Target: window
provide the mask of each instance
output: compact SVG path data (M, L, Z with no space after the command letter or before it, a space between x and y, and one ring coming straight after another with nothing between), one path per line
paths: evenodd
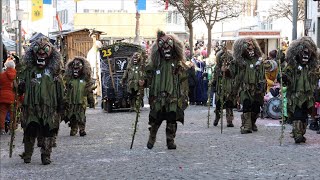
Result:
M58 11L58 13L60 20L62 24L67 24L68 22L68 10L61 10L63 11Z
M168 11L167 18L167 23L172 23L172 11L170 11L169 13Z

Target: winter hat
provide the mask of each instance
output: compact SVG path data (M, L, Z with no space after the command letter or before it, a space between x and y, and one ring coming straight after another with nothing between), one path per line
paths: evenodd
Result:
M4 64L5 67L8 68L15 68L15 64L13 60L13 57L9 57Z

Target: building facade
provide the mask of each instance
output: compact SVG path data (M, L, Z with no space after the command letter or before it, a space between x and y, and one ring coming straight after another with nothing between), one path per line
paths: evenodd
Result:
M320 25L319 20L320 22L320 1L307 1L307 17L305 18L309 19L308 22L309 20L308 28L306 28L307 35L311 37L317 45L318 49L320 46L320 30L319 32Z

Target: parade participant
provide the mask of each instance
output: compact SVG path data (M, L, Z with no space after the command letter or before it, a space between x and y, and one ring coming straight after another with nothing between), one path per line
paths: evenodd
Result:
M92 71L92 78L96 79L95 80L95 84L97 87L94 91L95 99L95 103L98 103L97 97L102 95L101 74L101 67L100 58L101 60L99 48L103 47L102 46L102 44L98 39L97 41L98 36L97 38L98 33L94 30L92 30L89 35L92 39L93 40L92 47L88 52L87 55L87 60L89 61Z
M25 163L30 163L34 148L35 139L39 136L42 137L41 148L41 158L42 164L46 165L51 163L50 155L52 151L53 137L56 134L59 127L60 119L60 115L63 111L63 99L64 87L61 72L63 68L62 58L58 51L53 46L46 37L41 37L32 43L30 47L27 51L22 62L19 86L18 87L19 94L24 94L24 99L22 104L23 108L22 126L24 129L24 152L21 156Z
M131 110L136 110L136 102L138 99L139 98L143 98L143 94L139 95L140 97L137 96L140 87L139 84L139 80L143 80L143 79L145 76L144 68L145 64L144 60L141 53L137 52L135 52L130 60L122 78L121 83L122 85L127 84L127 91L129 94Z
M176 144L173 142L176 135L177 127L177 121L184 123L184 110L186 109L188 101L187 94L188 96L188 77L186 72L187 68L186 63L185 65L184 49L183 43L180 42L176 36L166 34L162 31L158 31L157 36L157 41L153 44L149 61L146 67L147 78L150 84L150 89L149 102L150 106L149 123L150 136L147 145L148 149L152 149L156 140L156 134L163 120L167 120L166 131L166 140L168 149L176 149Z
M284 70L282 75L283 79L283 83L287 86L288 110L289 116L293 122L292 136L296 143L306 142L304 135L306 131L307 124L308 114L311 114L313 108L315 103L315 98L313 93L316 88L318 82L319 70L319 62L317 58L317 47L313 41L310 37L303 37L292 42L287 50L287 55L288 65Z
M265 89L265 83L264 70L261 59L262 53L258 44L256 40L252 38L248 37L249 38L243 38L236 40L233 46L233 56L237 66L236 73L236 83L235 87L240 87L239 94L240 98L240 102L243 106L243 114L241 115L242 123L241 130L241 134L253 133L251 131L257 131L256 121L260 112L260 108L263 104L263 100Z
M236 94L234 86L233 88L235 75L234 73L235 71L234 66L235 64L233 60L232 53L225 48L227 47L224 47L217 53L216 58L216 65L214 71L213 81L215 85L216 93L215 102L216 106L215 113L215 119L213 125L217 127L223 109L221 109L222 104L220 103L223 103L223 107L227 108L226 109L226 113L227 127L234 127L233 123L232 122L234 118L233 113L233 108L235 107L236 101L236 97L235 99ZM222 100L223 102L220 101Z
M270 90L270 88L271 88L277 84L277 80L278 70L278 65L276 61L277 51L278 50L273 50L269 52L269 54L270 60L266 60L264 63L265 72L265 76L267 85L267 94Z
M70 123L69 125L71 128L70 132L70 136L75 136L79 130L79 136L85 136L86 134L85 128L86 122L86 118L85 114L88 103L90 108L94 107L93 87L94 83L92 80L90 63L83 57L76 57L69 61L66 66L66 70L64 78L64 82L66 82L66 92L65 90L66 98L66 108L64 121Z
M13 88L13 81L15 80L16 76L15 64L13 60L13 58L9 57L4 64L5 70L5 71L0 73L0 135L6 134L5 133L5 119L8 111L10 112L10 116L13 117L12 115L12 111L11 106L14 102L15 94Z

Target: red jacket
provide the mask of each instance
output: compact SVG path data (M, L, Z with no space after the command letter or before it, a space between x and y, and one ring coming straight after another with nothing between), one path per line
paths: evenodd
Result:
M15 81L16 74L16 70L13 68L7 68L5 72L0 73L0 103L7 103L11 104L14 103L15 93L14 95L13 84L14 79Z

